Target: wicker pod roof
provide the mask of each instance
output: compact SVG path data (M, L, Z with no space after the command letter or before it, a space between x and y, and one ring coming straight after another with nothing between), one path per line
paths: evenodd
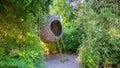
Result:
M60 20L61 19L57 16L51 14L50 16L49 14L48 18L47 16L43 25L40 29L40 37L43 42L50 44L50 43L54 43L60 40L60 39L62 35L62 26Z

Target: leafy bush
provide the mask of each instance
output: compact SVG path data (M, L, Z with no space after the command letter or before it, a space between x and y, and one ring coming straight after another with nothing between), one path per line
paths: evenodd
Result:
M46 13L48 12L48 8L50 1L44 0L46 1L38 0L17 0L19 1L13 0L1 0L0 3L0 68L33 68L43 68L44 65L43 60L43 51L40 45L40 41L38 36L37 25L35 22L36 22L38 16L44 11L44 13ZM39 16L41 17L43 15ZM41 10L41 13L40 12Z
M82 35L83 33L81 32L83 31L78 28L76 28L78 27L73 25L69 27L66 26L64 30L63 39L63 41L65 45L65 47L67 51L76 52L78 48L81 43Z
M57 43L47 44L41 41L41 45L44 50L44 53L47 54L53 54L58 52Z
M106 6L105 4L109 3L110 2L106 0L104 3L103 2L103 1L100 1L99 2L101 5L101 2L104 4L103 6L98 9L100 11L94 11L93 6L91 8L91 4L92 6L94 1L91 1L87 2L87 1L82 4L81 4L78 6L82 8L79 10L78 11L80 12L77 12L77 19L76 21L81 23L79 23L83 29L83 33L82 44L80 45L79 52L79 57L78 57L81 64L82 68L91 68L102 67L106 67L110 64L111 65L117 65L115 66L114 66L115 68L118 64L119 66L120 59L119 61L120 56L119 51L120 53L120 45L119 47L120 43L119 44L120 40L120 35L119 30L120 28L118 27L119 25L118 21L119 22L120 21L119 19L116 21L117 18L115 16L113 11L115 11L111 8ZM114 26L117 25L118 25L118 26Z

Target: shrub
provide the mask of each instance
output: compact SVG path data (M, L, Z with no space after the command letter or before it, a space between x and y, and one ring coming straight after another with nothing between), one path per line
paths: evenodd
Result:
M106 0L105 2L101 1L97 2L101 4L102 4L100 8L98 10L100 11L94 11L93 6L91 8L91 4L92 6L94 1L88 1L87 3L87 1L80 5L78 6L81 7L81 8L77 14L78 15L77 18L79 18L75 21L80 21L80 24L83 29L83 34L82 43L79 48L79 56L78 58L81 64L82 68L91 68L102 67L106 67L110 64L113 65L117 65L115 66L114 66L115 68L118 64L119 66L119 64L120 59L119 61L120 53L119 55L120 49L119 51L120 47L119 45L120 45L119 41L120 39L119 26L118 28L119 24L118 25L119 19L118 19L116 23L115 21L117 18L116 18L113 11L114 11L113 9L105 5L109 3L110 2ZM117 24L118 26L113 26L116 24ZM97 6L95 5L94 5L95 7ZM117 13L116 11L115 13Z
M67 51L73 52L77 52L77 50L80 44L81 44L82 34L83 34L81 29L78 28L78 26L75 26L73 25L69 27L66 26L64 30L63 39L62 37L64 44L64 45Z
M37 36L38 34L36 21L38 16L39 16L40 10L43 13L44 10L46 14L48 11L48 9L49 1L35 0L17 0L19 1L13 0L1 0L0 3L0 67L3 68L36 68L43 68L44 65L43 60L43 51L40 45L40 41L38 36ZM45 6L43 5L46 4Z

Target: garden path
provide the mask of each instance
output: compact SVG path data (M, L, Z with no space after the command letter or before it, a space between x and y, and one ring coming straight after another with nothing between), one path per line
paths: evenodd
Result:
M80 68L80 66L77 60L77 55L75 54L68 54L68 60L67 60L63 62L61 62L61 56L59 54L55 54L53 55L49 55L45 56L45 68ZM65 56L64 58L66 59Z

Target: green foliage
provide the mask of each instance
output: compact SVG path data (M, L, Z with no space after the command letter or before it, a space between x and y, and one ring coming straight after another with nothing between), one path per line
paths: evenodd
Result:
M81 43L82 35L83 34L82 31L83 30L81 30L76 26L73 25L69 27L64 27L67 29L64 29L63 39L65 46L65 47L67 51L76 52L78 48Z
M1 46L0 44L2 50L3 50L1 55L0 58L1 62L0 60L0 67L12 67L12 68L14 67L27 68L25 67L30 68L39 66L38 67L44 66L43 65L43 61L42 48L40 47L39 38L37 36L37 32L33 31L36 30L33 26L29 25L26 24L27 25L26 28L24 23L24 27L23 25L15 25L18 23L10 23L12 22L8 23L4 22L5 23L0 23L1 28L0 33L1 31L0 35L1 41L0 39L1 44ZM31 21L30 22L26 21L26 23L30 23ZM23 31L22 27L23 28L25 29ZM31 20L28 18L27 18L27 19ZM41 64L38 63L41 62Z
M66 23L70 23L68 22L72 17L72 9L69 4L66 4L65 1L67 0L61 0L57 1L59 0L54 0L52 5L51 6L50 13L60 16L61 20L62 18L62 23L65 24ZM66 14L66 12L67 12L67 13Z
M48 13L48 7L51 1L45 0L46 1L40 0L1 0L0 3L0 68L33 68L43 68L44 65L43 60L43 51L40 45L40 41L38 36L37 25L36 23L35 23L39 14L44 13L42 14L47 13ZM42 16L41 14L40 18Z
M56 43L48 44L45 43L41 41L41 45L44 50L44 53L47 54L53 54L57 52L58 51L57 44Z
M78 7L80 8L81 6L81 9L76 11L77 12L77 16L75 17L77 17L76 22L80 22L78 24L82 26L79 26L83 29L83 33L82 44L80 45L79 52L79 57L78 57L81 64L82 68L89 68L104 67L108 67L106 66L110 64L109 63L117 65L119 65L120 59L119 61L120 56L119 51L120 53L120 33L119 28L120 30L119 26L120 24L118 23L120 20L116 17L115 13L117 13L118 12L113 13L115 8L114 9L110 7L108 7L104 5L100 8L98 10L100 11L93 11L95 10L92 5L93 1L91 0L91 2L84 2L84 3L79 5ZM104 4L110 3L108 1L104 1L106 2ZM103 1L99 1L99 3L103 3ZM97 6L95 5L94 5L95 7ZM115 6L115 3L114 4Z

